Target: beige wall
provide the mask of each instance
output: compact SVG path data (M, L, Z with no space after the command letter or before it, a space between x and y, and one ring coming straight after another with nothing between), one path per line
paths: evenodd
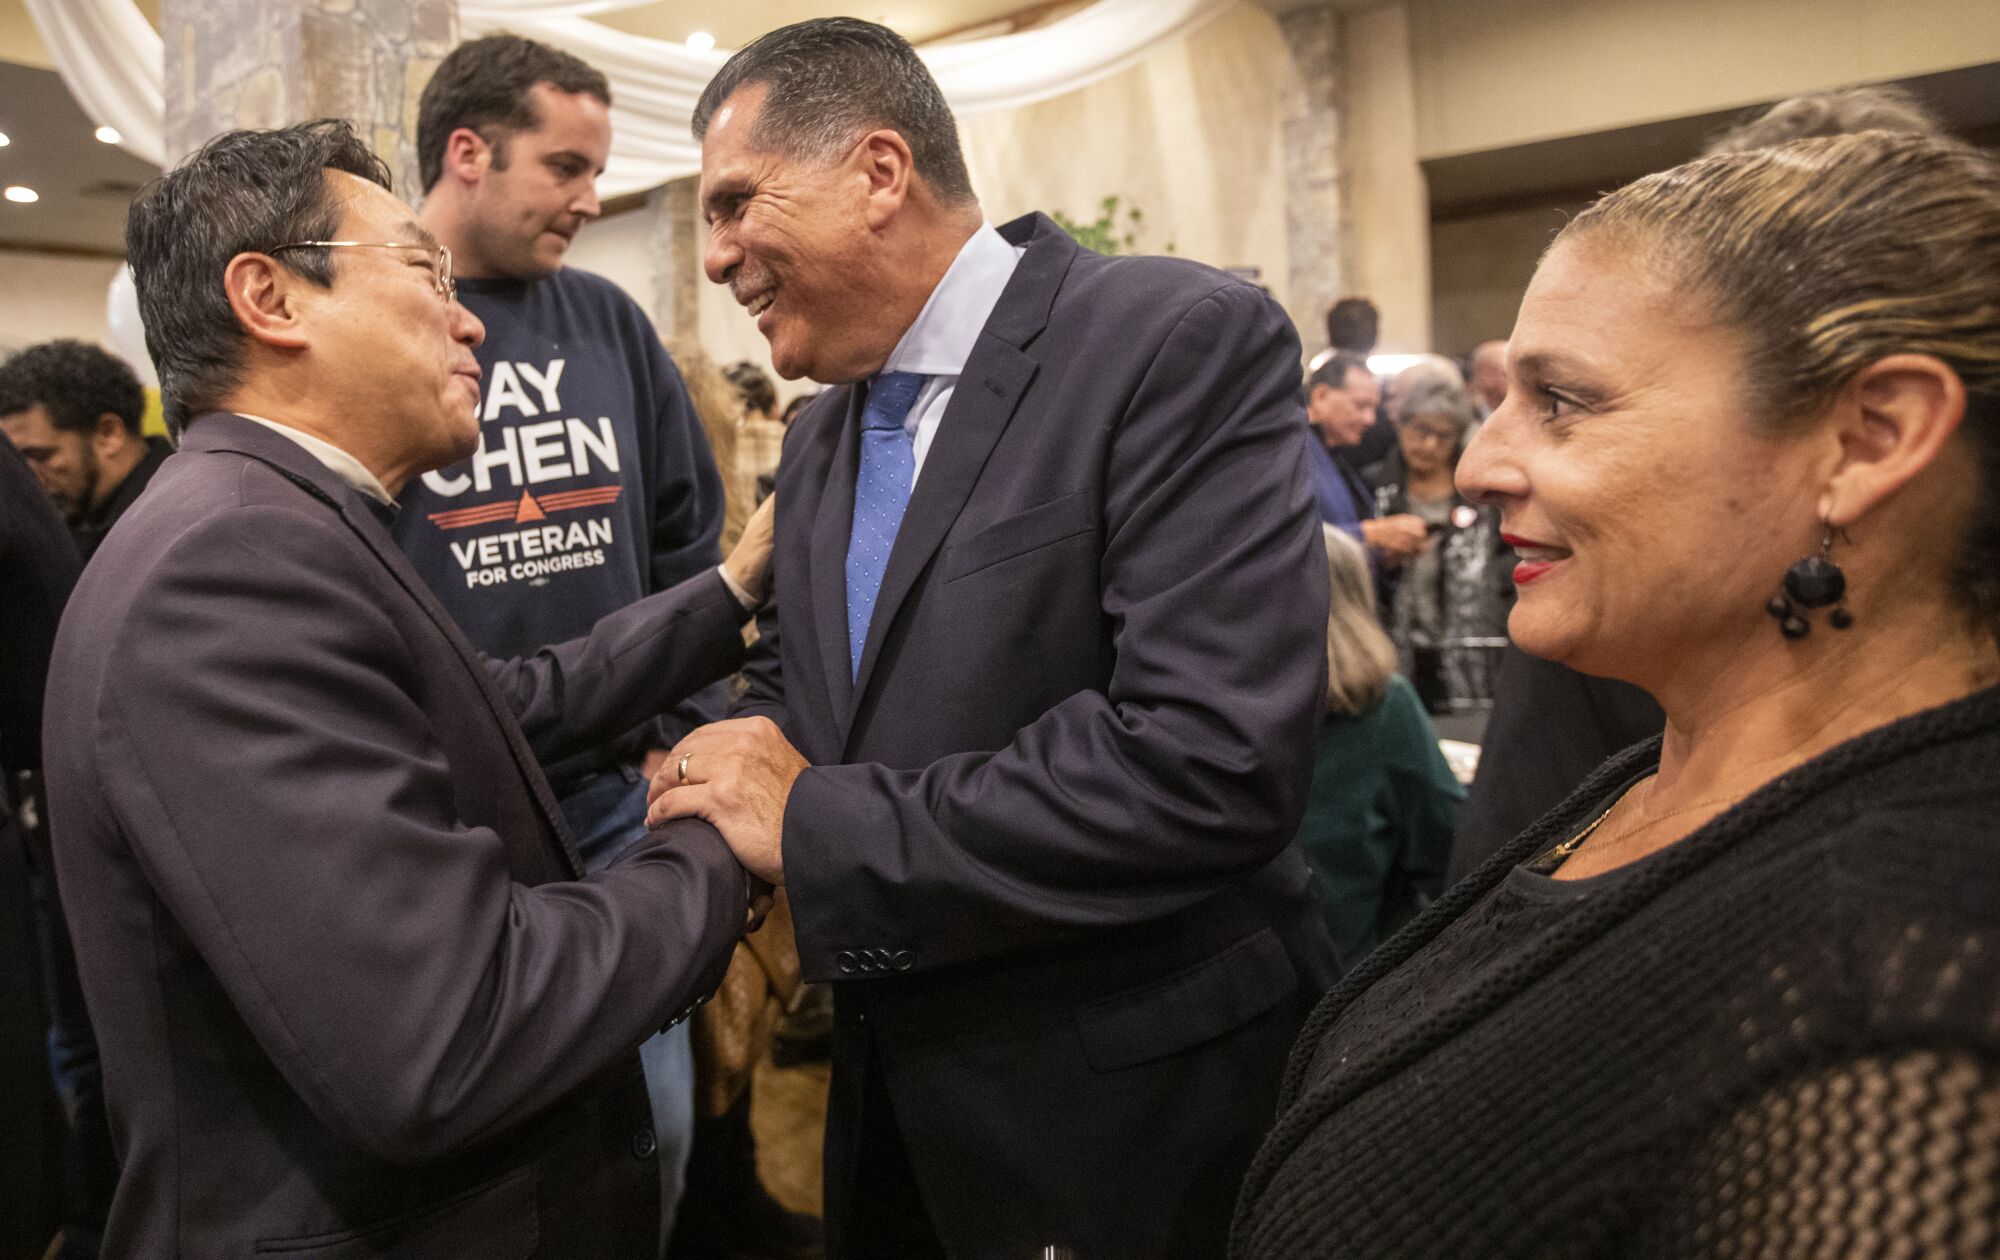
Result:
M1285 226L1282 138L1282 70L1289 58L1274 18L1250 4L1237 4L1191 36L1162 46L1137 65L1080 91L1013 111L960 119L961 135L974 185L989 219L997 225L1028 211L1058 209L1075 219L1092 221L1104 196L1115 195L1145 212L1138 251L1159 252L1171 241L1178 255L1221 267L1255 265L1274 296L1284 303L1288 260ZM1315 315L1306 340L1318 346Z
M1239 3L1192 36L1166 44L1141 63L1081 91L1021 109L961 119L960 131L972 179L988 219L997 225L1032 210L1059 209L1077 220L1095 219L1101 199L1112 194L1145 212L1137 249L1160 253L1170 241L1178 255L1218 266L1253 266L1282 303L1288 260L1284 218L1280 82L1271 71L1288 57L1274 19L1253 5ZM580 234L569 260L613 279L653 312L648 211L636 210L598 222ZM768 346L726 290L701 279L699 326L703 346L722 364L747 359L768 366ZM1304 330L1310 348L1323 340L1315 313ZM817 387L803 381L779 384L782 397Z
M1410 34L1415 101L1414 159L1441 158L1739 108L1806 91L1907 77L2000 60L2000 4L1990 0L1616 0L1407 0ZM1471 208L1429 226L1434 349L1459 355L1484 338L1506 336L1536 262L1554 230L1581 204L1552 196L1540 204L1511 203L1483 213Z
M1516 208L1459 218L1432 224L1430 257L1434 282L1434 349L1447 355L1463 356L1482 340L1509 337L1522 295L1544 248L1578 205L1553 203L1530 208Z
M60 255L0 248L0 274L5 276L5 300L0 302L0 354L33 344L57 338L73 338L109 346L106 315L109 284L121 264L118 260Z
M1844 84L1898 78L2000 60L2000 3L1990 0L1518 0L1409 0L1418 114L1417 149L1424 159L1729 109Z
M1392 5L1346 16L1341 26L1341 63L1347 203L1346 290L1373 299L1381 313L1380 349L1387 352L1420 352L1431 348L1433 316L1429 249L1425 230L1429 212L1424 176L1415 153L1416 109L1406 6Z

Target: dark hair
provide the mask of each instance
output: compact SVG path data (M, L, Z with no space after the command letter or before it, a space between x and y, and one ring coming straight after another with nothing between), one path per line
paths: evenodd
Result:
M338 170L390 189L390 172L344 120L322 119L273 130L224 132L143 190L130 207L126 229L127 255L134 274L147 347L160 377L167 426L176 435L193 416L216 405L238 382L245 335L224 291L224 270L235 256L304 240L327 239L335 234L342 213L325 173ZM287 250L275 260L323 287L332 283L332 265L326 250Z
M1347 297L1339 300L1328 310L1325 322L1329 345L1338 350L1367 354L1376 347L1379 327L1379 312L1371 300L1359 297Z
M777 406L776 388L767 374L752 362L744 361L732 365L723 372L747 409L767 414L775 413Z
M734 53L705 88L693 113L691 129L696 140L703 139L714 112L739 88L762 83L769 91L751 139L757 144L789 155L832 159L861 132L882 126L896 131L910 146L916 171L943 202L962 203L975 199L950 108L926 65L907 41L886 27L854 18L824 18L797 23L765 34Z
M0 364L0 416L15 414L39 405L44 408L52 426L61 431L87 433L94 430L101 415L116 414L130 435L139 436L144 410L144 392L135 372L125 362L98 347L70 338L30 346Z
M1359 371L1372 374L1364 355L1345 351L1336 351L1322 357L1312 371L1307 382L1308 394L1314 386L1324 384L1336 389L1344 389L1346 380L1350 372Z
M1968 394L1962 429L1978 456L1979 502L1955 561L1955 594L1981 625L2000 630L2000 303L2000 161L1954 140L1878 130L1713 156L1635 182L1603 198L1570 221L1556 240L1598 238L1661 269L1718 324L1742 335L1752 404L1774 430L1813 421L1836 392L1871 362L1903 352L1934 355L1959 376Z
M818 391L797 395L787 404L781 418L783 424L789 428L801 411L818 397Z
M1875 130L1939 136L1944 131L1936 118L1910 91L1891 85L1839 89L1789 98L1718 136L1703 150L1703 156L1747 151L1804 139Z
M511 133L535 129L541 122L529 93L534 85L544 82L565 93L592 95L608 107L612 97L606 76L572 54L512 34L497 34L462 43L445 57L421 93L417 147L421 187L427 193L441 177L447 139L458 128L470 128L494 148L493 167L504 170L507 163L506 142Z

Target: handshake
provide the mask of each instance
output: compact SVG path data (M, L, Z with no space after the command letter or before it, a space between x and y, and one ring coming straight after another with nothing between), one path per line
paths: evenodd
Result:
M647 826L656 828L674 818L698 817L715 826L739 862L755 878L776 887L784 884L782 842L785 810L793 784L808 764L770 719L756 717L721 721L692 731L668 752L650 756L646 767L649 777Z

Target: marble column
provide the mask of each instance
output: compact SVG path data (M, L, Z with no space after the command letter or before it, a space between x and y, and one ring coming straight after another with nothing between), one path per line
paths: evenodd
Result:
M649 239L653 276L654 304L650 313L663 338L699 340L699 285L706 283L701 266L703 231L697 211L698 176L690 176L667 182L647 195L647 212L652 222Z
M419 97L436 65L458 40L457 0L160 0L159 23L165 54L165 132L170 163L227 129L273 127L325 116L347 117L391 166L397 191L414 202L418 194L416 142Z
M1283 11L1277 20L1294 64L1284 104L1283 135L1286 175L1286 205L1289 270L1286 290L1289 308L1309 355L1324 346L1324 314L1342 293L1349 271L1346 249L1346 216L1339 64L1340 17L1331 3L1313 3Z

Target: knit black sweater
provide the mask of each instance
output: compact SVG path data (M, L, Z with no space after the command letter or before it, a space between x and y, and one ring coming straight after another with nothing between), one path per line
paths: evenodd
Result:
M2000 1257L2000 688L1874 730L1782 776L1678 843L1620 870L1576 883L1546 880L1516 868L1593 818L1623 784L1657 763L1657 739L1616 757L1571 797L1366 960L1327 997L1303 1030L1285 1080L1280 1117L1245 1181L1231 1251L1242 1260L1294 1257Z

